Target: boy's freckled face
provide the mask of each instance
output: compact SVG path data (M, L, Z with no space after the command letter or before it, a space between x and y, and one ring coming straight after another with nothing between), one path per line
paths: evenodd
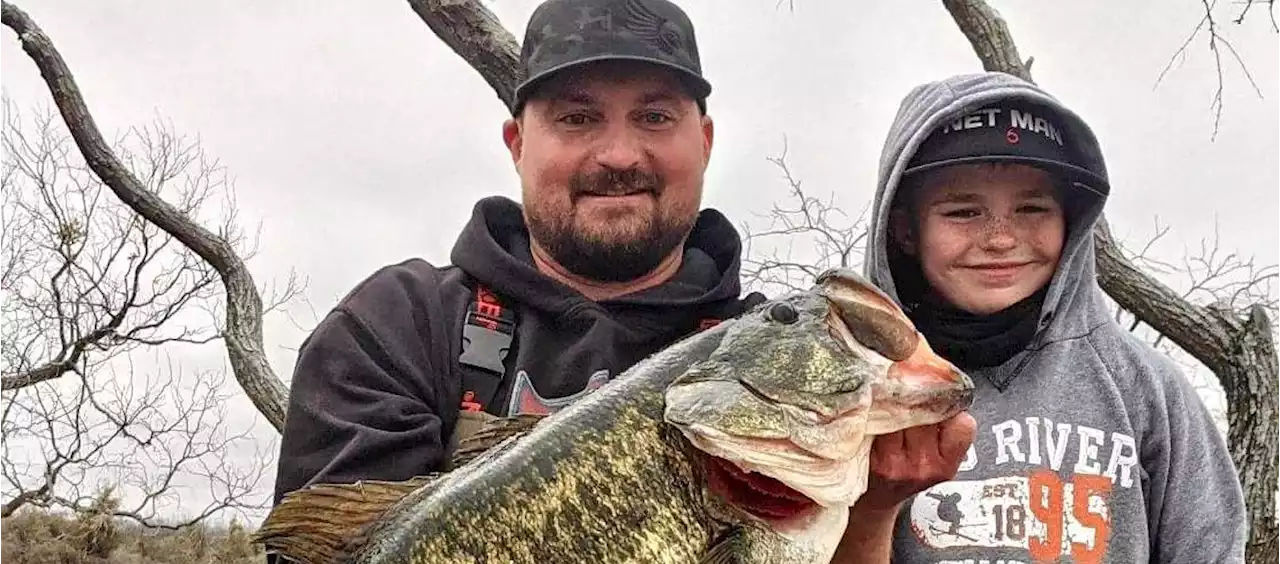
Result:
M1066 226L1062 207L1049 173L1034 167L1010 164L979 164L948 167L930 175L915 195L914 217L898 214L895 229L904 251L919 258L925 279L935 292L958 308L980 315L998 312L1030 296L1049 283L1056 269L1064 245Z

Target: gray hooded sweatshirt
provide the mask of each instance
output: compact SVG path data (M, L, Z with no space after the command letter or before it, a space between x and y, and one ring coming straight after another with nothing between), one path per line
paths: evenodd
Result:
M1001 365L970 371L978 390L971 412L978 424L976 438L954 479L929 489L905 503L896 528L893 561L900 564L926 563L1137 562L1188 563L1241 562L1247 532L1242 492L1227 447L1200 398L1175 364L1122 328L1112 317L1096 278L1092 231L1106 198L1098 198L1073 217L1058 268L1041 307L1040 322L1030 344ZM918 86L904 98L883 149L866 258L866 275L901 304L888 257L890 204L908 161L928 134L972 111L1001 99L1015 98L1052 107L1064 116L1065 137L1105 178L1105 164L1095 135L1076 114L1036 86L1006 74L978 72Z

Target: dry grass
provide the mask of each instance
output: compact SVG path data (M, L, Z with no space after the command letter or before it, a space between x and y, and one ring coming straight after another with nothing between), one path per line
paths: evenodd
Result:
M27 508L0 522L0 560L7 564L263 564L265 559L259 547L249 543L250 532L233 522L230 527L211 527L200 525L176 531L148 529L97 513L68 516Z

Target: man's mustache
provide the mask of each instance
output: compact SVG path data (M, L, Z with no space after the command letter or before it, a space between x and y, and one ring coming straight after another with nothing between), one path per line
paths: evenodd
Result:
M584 174L576 174L569 180L570 193L573 198L588 194L609 196L620 195L642 192L652 192L656 196L661 194L665 184L658 175L634 168L625 170L605 170Z

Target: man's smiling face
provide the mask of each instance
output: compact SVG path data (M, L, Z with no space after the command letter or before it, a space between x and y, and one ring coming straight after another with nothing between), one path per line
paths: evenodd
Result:
M623 61L592 63L550 79L530 98L519 117L504 124L503 135L521 179L525 218L534 241L564 268L581 276L602 281L628 281L649 272L684 241L700 210L703 177L710 155L713 133L710 119L702 114L673 72L651 64Z

